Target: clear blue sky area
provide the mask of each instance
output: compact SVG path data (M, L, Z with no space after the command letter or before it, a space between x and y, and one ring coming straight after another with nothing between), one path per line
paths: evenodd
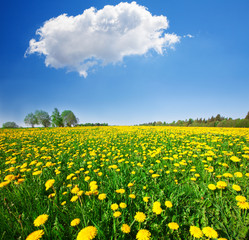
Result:
M45 21L65 13L69 16L77 16L90 7L95 7L97 12L106 5L117 5L122 1L100 0L21 1L17 0L9 1L4 0L1 4L0 17L0 125L8 121L15 121L18 125L25 126L23 120L27 114L36 110L46 110L50 115L56 106L60 112L64 110L72 110L82 123L91 122L105 122L111 125L130 125L155 121L162 121L171 122L175 120L193 118L206 118L220 114L225 117L244 118L249 110L249 0L243 0L238 1L230 0L137 0L137 4L145 6L152 16L166 16L169 22L169 27L164 33L175 34L180 37L180 42L174 44L174 48L167 48L163 54L159 54L152 49L143 54L134 54L124 57L122 61L113 63L96 65L88 71L87 77L81 77L77 71L69 71L67 67L57 68L45 65L45 56L41 54L29 54L25 59L24 55L29 46L29 41L33 39L40 40L35 31L43 26ZM192 37L185 37L189 33Z

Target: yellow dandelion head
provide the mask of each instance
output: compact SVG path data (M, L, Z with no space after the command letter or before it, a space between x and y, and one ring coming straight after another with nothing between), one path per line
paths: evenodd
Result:
M173 230L177 230L179 227L179 225L177 223L173 222L172 222L168 224L168 227Z
M93 226L89 226L84 228L78 233L77 238L77 240L91 240L95 238L97 234L97 228Z
M127 234L130 233L130 229L129 225L125 224L123 224L121 228L121 230L122 232Z
M211 238L218 238L218 234L213 228L209 227L204 227L202 230L202 231L206 237Z
M194 237L196 238L200 238L204 235L203 234L202 230L198 227L194 226L190 226L190 234Z
M38 227L39 226L44 224L48 219L49 215L45 214L41 214L43 215L39 215L34 221L34 226Z
M80 219L79 218L75 218L77 219L72 220L70 225L72 226L76 226L80 223Z
M38 230L33 232L27 236L26 240L37 240L41 239L44 233L44 231L42 230Z
M142 230L139 230L136 236L136 239L139 240L149 240L151 235L151 234L148 230L144 229L140 229Z
M134 217L137 222L144 222L146 218L146 215L142 212L136 212L136 213L135 217Z

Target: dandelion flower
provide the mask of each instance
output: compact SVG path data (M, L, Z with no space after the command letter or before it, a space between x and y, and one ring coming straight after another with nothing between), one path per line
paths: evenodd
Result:
M70 201L72 202L76 202L74 201L78 200L78 196L76 195L77 196L73 196Z
M119 205L121 209L122 208L123 209L127 207L127 204L123 202L122 201Z
M204 235L203 234L202 230L198 227L194 226L190 226L190 234L195 238L200 238Z
M202 230L205 236L209 238L217 238L218 236L218 234L213 228L209 227L204 227Z
M247 202L239 202L238 201L237 206L239 206L239 208L244 209L249 209L249 203Z
M217 187L213 184L209 184L208 187L210 190L215 190L216 188Z
M44 231L42 230L38 230L33 232L27 236L26 240L37 240L41 239L43 234L44 234Z
M232 160L234 162L240 162L241 161L238 157L234 156L233 156L229 159Z
M72 226L76 226L80 223L80 219L79 218L75 218L77 219L72 220L70 225Z
M136 198L135 194L130 194L129 197L133 199L135 199Z
M168 227L173 230L177 230L179 227L179 225L177 223L173 222L172 222L168 224Z
M122 232L127 234L130 233L130 229L129 225L125 224L123 224L121 228L121 230Z
M89 226L84 228L78 233L77 238L77 240L91 240L95 238L97 234L97 228L93 226Z
M140 229L142 230L139 230L136 236L136 239L141 240L149 240L151 235L151 234L148 230L144 229Z
M118 209L119 205L118 207L118 204L115 203L111 205L111 209L114 211Z
M34 226L38 227L39 226L44 224L48 219L49 215L45 214L43 214L39 216L34 220Z
M165 206L168 208L172 208L172 206L173 206L171 201L165 201Z
M143 201L146 202L150 201L149 200L149 197L143 197Z
M50 179L48 180L47 180L46 184L45 182L46 191L53 186L53 185L55 181L54 179Z
M100 200L104 200L106 198L106 194L104 193L100 194L99 193L98 199Z
M146 215L142 212L136 212L136 213L135 217L134 217L137 222L144 222L146 218Z
M113 215L116 219L117 218L121 216L121 212L119 211L116 211L116 213L115 211Z
M238 185L235 184L231 187L236 191L241 191L241 187Z
M239 195L234 198L239 202L245 202L246 201L246 197Z
M227 184L223 181L219 181L218 183L217 181L217 188L220 189L225 189L226 186L227 188Z
M77 185L71 190L72 195L73 194L77 194L80 190Z
M235 172L234 175L235 177L240 178L244 175L240 172Z

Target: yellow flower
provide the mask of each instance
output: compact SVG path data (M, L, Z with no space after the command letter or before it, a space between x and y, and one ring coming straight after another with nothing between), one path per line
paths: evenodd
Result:
M218 183L217 181L217 188L220 189L225 189L226 186L227 188L227 184L223 181L219 181Z
M172 208L172 206L173 206L171 201L165 201L165 206L168 208Z
M106 194L104 193L100 194L99 193L98 199L100 200L104 200L106 198Z
M113 215L116 219L117 218L121 216L121 212L117 211L116 212L115 211Z
M241 191L241 189L239 185L234 184L232 187L235 191Z
M135 194L130 194L129 197L133 199L135 199L136 198Z
M240 172L236 172L235 174L234 172L234 176L240 178L244 175Z
M27 236L26 240L37 240L41 239L43 234L44 234L44 231L42 230L38 230L33 232Z
M125 193L125 189L119 189L115 191L117 192L115 193L120 193L121 194Z
M142 212L136 212L136 213L135 217L134 217L136 221L140 222L144 222L146 218L146 215Z
M213 228L209 227L204 227L202 230L205 236L209 238L218 238L218 234Z
M77 185L71 190L72 195L73 194L77 194L80 190Z
M208 187L210 190L215 190L216 188L217 187L213 184L209 184Z
M177 230L179 227L179 225L177 223L173 222L172 222L168 224L168 227L173 230Z
M78 233L77 238L77 240L91 240L95 238L97 234L97 228L93 226L89 226L84 228Z
M49 215L45 214L43 214L39 216L34 220L34 226L38 227L39 226L44 224L48 219Z
M63 207L66 203L66 201L63 201L61 204Z
M161 203L157 201L158 202L154 202L153 204L153 208L152 211L158 215L161 214L162 210L161 205Z
M78 196L76 195L77 196L73 196L70 201L72 202L76 202L74 201L78 200Z
M125 224L123 224L121 228L121 230L122 232L127 234L130 233L130 229L129 225Z
M144 229L140 229L142 230L139 230L136 236L136 239L139 240L149 240L151 235L151 234L148 230Z
M118 209L118 204L115 203L111 205L111 209L114 211Z
M149 200L149 197L143 197L143 201L146 202L150 201Z
M241 161L238 157L234 156L233 156L229 159L232 160L234 162L240 162Z
M55 181L54 179L50 179L48 180L47 180L46 184L45 182L46 191L53 186L53 185Z
M239 195L234 198L239 202L245 202L246 201L246 197Z
M72 220L70 225L72 226L76 226L80 223L80 219L79 218L75 218L77 219Z
M195 238L201 238L203 235L203 233L199 227L194 226L190 226L190 234Z
M122 208L123 209L127 207L127 204L123 202L122 201L119 205L121 209Z
M244 209L249 209L249 203L247 202L239 202L238 201L237 206L239 206L239 208Z

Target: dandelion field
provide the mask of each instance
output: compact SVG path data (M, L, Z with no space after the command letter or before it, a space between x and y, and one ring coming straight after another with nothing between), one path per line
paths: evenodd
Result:
M249 239L249 217L248 213L249 181L249 129L224 128L136 127L77 127L73 128L27 129L0 129L0 239L100 239L104 240L117 239L136 239L140 240L157 239Z

